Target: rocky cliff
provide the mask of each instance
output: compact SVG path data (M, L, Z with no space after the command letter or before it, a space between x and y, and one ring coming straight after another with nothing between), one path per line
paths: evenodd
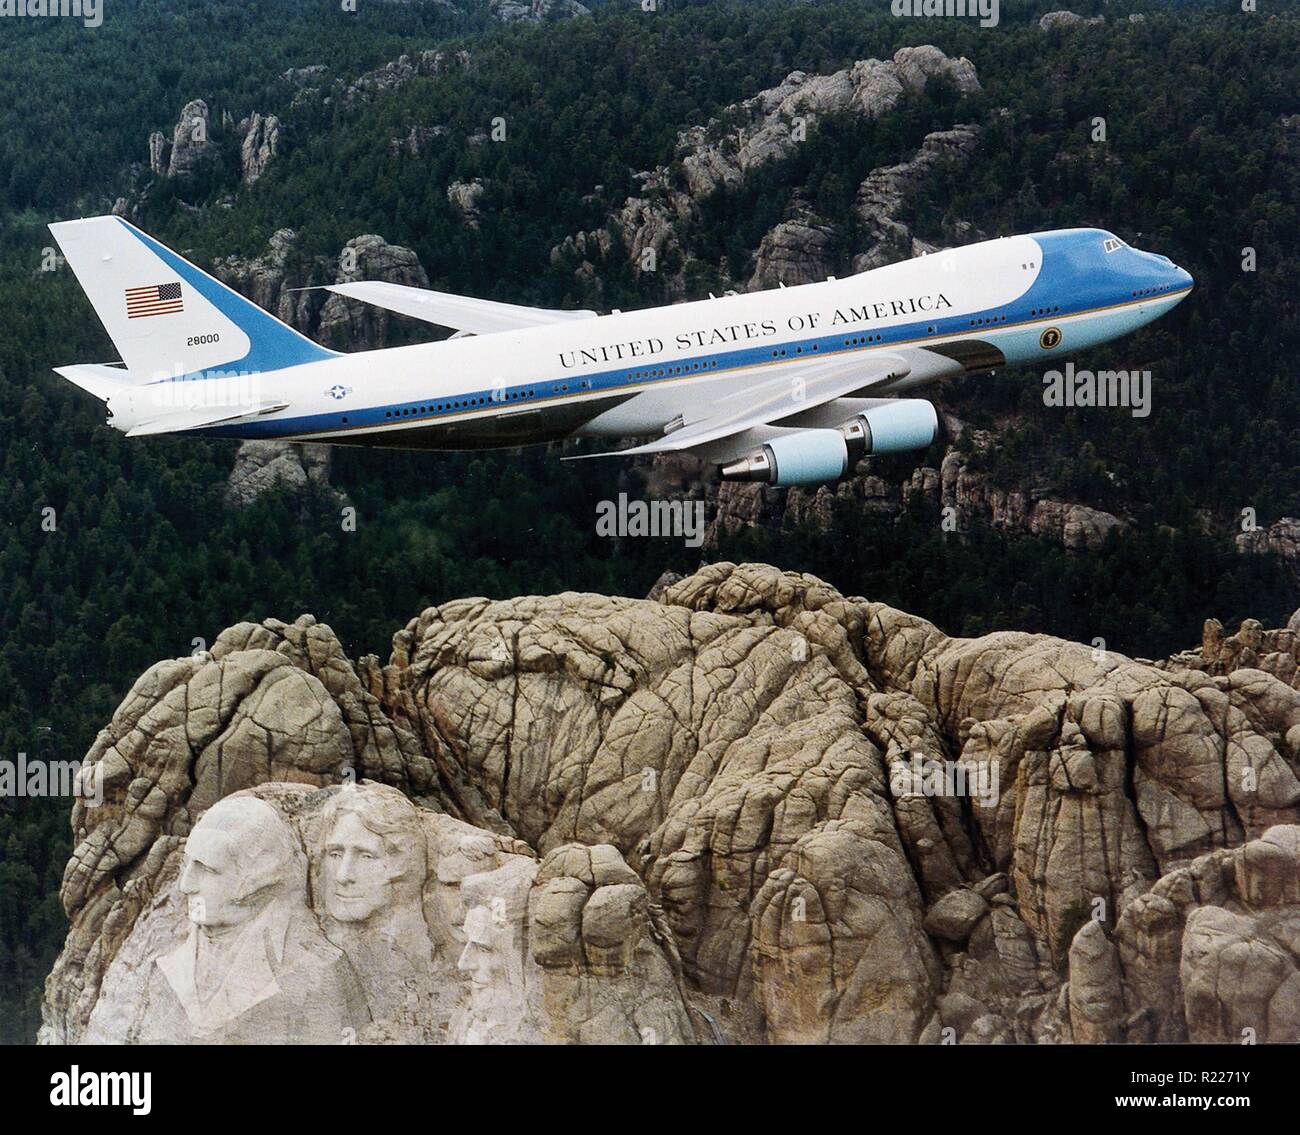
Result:
M598 269L611 256L626 257L638 274L657 273L667 299L679 299L687 294L685 264L692 256L699 220L698 201L741 188L757 169L789 158L822 120L832 116L874 120L895 110L906 97L920 95L931 82L947 83L964 95L981 90L973 64L965 58L951 59L933 45L901 48L890 60L861 59L845 70L825 75L791 72L783 82L721 111L707 123L690 127L679 133L672 162L638 174L641 190L611 211L604 227L569 236L551 251L551 262L572 268L579 280L598 290ZM919 152L908 162L873 172L864 184L855 216L873 243L855 262L854 272L928 249L930 245L913 245L905 225L891 216L902 204L903 194L916 187L940 162L965 160L976 146L978 127L964 125L928 136ZM735 283L753 289L821 280L840 267L830 253L835 226L811 214L797 195L789 203L786 219L763 237L747 280Z
M367 1040L964 1042L1300 1039L1300 693L1255 666L1148 664L1046 636L1006 632L971 640L951 638L925 620L774 567L722 563L657 589L657 600L584 595L456 600L425 609L394 636L391 658L348 660L331 630L310 617L230 627L204 655L160 662L138 680L86 758L105 802L73 809L75 847L61 891L71 930L46 987L44 1039L142 1039L170 1029L182 1039L227 1037L285 1010L304 971L334 992L285 1033L263 1025L262 1039L303 1039L334 1029ZM224 1016L185 1001L195 979L182 964L210 913L194 912L193 862L235 860L264 844L287 864L257 925L275 927L274 950L256 963L286 978L239 992ZM357 890L346 856L370 839L383 887Z

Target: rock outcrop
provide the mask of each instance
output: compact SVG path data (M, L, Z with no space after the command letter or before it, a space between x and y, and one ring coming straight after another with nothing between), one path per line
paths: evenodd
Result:
M454 181L448 185L447 192L448 201L457 212L467 227L478 229L481 220L480 203L486 191L486 185L482 179L475 178L468 182Z
M149 169L156 177L185 180L194 176L205 164L215 160L220 150L211 136L213 125L208 105L203 99L194 99L185 105L170 138L156 131L148 136ZM285 127L279 117L255 112L245 117L236 125L228 111L221 116L220 130L223 136L233 135L239 142L239 176L243 185L251 185L261 177L272 160L283 151ZM129 209L137 205L145 189L135 193L127 203Z
M1068 10L1058 10L1044 14L1039 21L1039 27L1044 31L1049 31L1064 29L1072 29L1084 26L1105 24L1105 16L1085 17Z
M1284 517L1266 528L1257 528L1250 531L1238 533L1235 537L1238 552L1245 554L1276 554L1281 558L1295 580L1300 584L1300 518Z
M1248 618L1242 621L1236 633L1228 635L1219 619L1207 619L1203 626L1201 646L1197 649L1176 655L1161 665L1176 669L1198 670L1217 677L1227 676L1239 670L1260 670L1295 689L1300 689L1300 609L1290 617L1285 627L1267 629L1257 620Z
M411 249L390 244L377 234L366 234L349 240L340 254L334 281L338 283L366 280L377 280L425 289L429 287L428 277L415 252ZM386 310L332 293L324 304L320 314L318 336L325 344L354 349L376 349L386 345L391 314Z
M783 285L790 286L821 281L832 275L836 268L835 229L798 202L792 209L790 216L765 234L755 255L754 271L748 283L748 289L756 291Z
M264 117L259 113L255 113L240 123L239 130L243 138L240 149L241 177L244 184L252 184L260 178L273 158L280 153L282 146L282 126L279 118L274 115Z
M404 54L373 71L365 73L348 85L336 79L328 98L337 98L344 103L365 102L403 86L418 77L432 77L469 66L471 57L468 51L449 53L434 49L429 49L414 55ZM322 76L313 74L304 81L311 83Z
M428 278L414 250L389 244L376 234L363 235L348 242L334 263L321 258L295 257L296 232L288 228L275 231L264 254L255 258L229 257L215 261L214 272L224 281L302 333L335 346L356 349L374 349L386 345L391 318L386 311L310 287L325 281L378 280L428 288ZM302 489L311 484L328 486L330 448L279 441L252 441L241 444L227 487L226 502L231 507L246 507L266 492L279 488Z
M1087 979L1103 1001L1129 1013L1110 1017L1110 1039L1138 1042L1187 1040L1204 1043L1295 1042L1300 1031L1300 824L1277 825L1241 846L1211 852L1164 876L1146 893L1135 898L1114 930L1114 942L1101 948L1102 931L1091 931L1106 961L1085 964ZM1075 1039L1090 1040L1088 1023L1075 1027ZM1071 1024L1077 1019L1072 999Z
M974 66L965 58L951 59L934 46L901 48L890 60L869 59L827 76L794 71L780 84L724 110L707 124L692 127L679 133L672 162L638 174L641 190L613 210L602 228L569 236L551 251L552 262L572 267L579 279L597 288L597 264L617 249L639 272L658 272L667 296L679 299L686 291L685 268L691 258L692 227L698 222L697 202L718 192L739 190L754 170L789 157L820 120L832 115L874 119L895 109L906 96L919 94L933 81L947 82L965 94L980 90ZM752 289L824 278L833 270L834 227L814 216L796 199L789 203L787 218L763 238L747 287ZM891 171L876 195L883 195L891 185L897 195L926 176L942 158L969 154L978 131L972 126L932 135L912 163ZM724 284L730 284L724 267L716 267ZM871 193L861 209L871 212Z
M250 440L242 443L237 451L235 465L226 484L225 503L232 508L246 508L267 492L282 489L300 493L311 485L329 488L330 446L294 443L272 440Z
M173 178L186 178L192 176L214 152L210 136L209 108L203 99L195 99L185 105L174 129L167 160L166 176ZM155 164L156 135L150 138L151 166ZM160 165L161 153L156 160Z
M547 20L566 19L590 14L590 9L575 0L490 0L489 7L492 16L502 23L527 22L539 22Z
M293 229L283 228L273 233L268 242L266 253L254 258L231 256L214 261L214 273L224 282L233 287L284 322L306 334L312 334L322 301L320 292L300 290L312 280L310 265L291 270L290 264L297 236Z
M447 127L440 125L430 126L412 125L404 135L390 139L389 148L393 154L404 154L410 156L417 156L426 151L434 140L448 135Z
M914 238L909 227L898 217L904 205L936 170L944 164L962 163L972 155L978 144L981 129L973 124L960 124L951 129L928 135L914 156L906 162L872 171L860 185L855 202L855 212L868 241L866 249L853 258L853 271L862 272L900 260L935 251L935 247Z
M163 176L167 173L170 147L165 135L156 131L150 134L148 143L149 149L149 163L151 172L156 175Z
M941 462L939 473L940 500L943 507L951 507L959 529L977 519L997 530L1046 537L1072 551L1096 550L1103 544L1108 533L1128 526L1124 520L1110 513L1079 503L1062 501L1043 496L1026 487L1004 488L993 483L988 476L971 468L968 458L951 446ZM996 442L987 432L972 431L976 452Z
M332 908L328 880L295 908L291 941L334 995L323 1028L355 1028L361 1040L711 1041L725 1035L776 1042L1223 1039L1252 1028L1259 1040L1300 1040L1295 945L1300 848L1300 693L1252 668L1220 675L1146 664L1047 636L1004 632L970 640L948 637L927 621L764 565L716 564L659 588L659 601L572 594L509 600L459 599L428 608L395 635L390 660L349 662L331 631L310 618L230 627L206 655L158 663L138 681L88 755L88 775L102 778L103 806L74 806L74 850L61 891L71 929L46 988L45 1039L149 1036L132 991L152 986L171 1005L151 967L201 930L184 926L185 864L214 844L199 828L228 831L255 815L280 834L268 844L312 872L325 852L369 837L336 819L340 795L389 792L391 827L419 825L423 863L380 875L424 880L407 906L416 954L400 958L355 925L371 915L357 888L343 881ZM180 1017L170 1008L172 1027L189 1033L236 1024ZM410 972L409 997L396 997L390 974Z
M813 128L817 119L842 113L855 117L876 118L896 108L906 94L920 94L932 80L947 81L964 94L980 90L974 66L966 58L951 59L933 45L900 48L891 60L870 59L856 62L848 69L828 75L809 75L801 71L792 72L781 84L740 103L706 125L692 127L679 136L678 150L688 192L697 200L724 187L737 188L750 170L790 155L801 139L801 131Z

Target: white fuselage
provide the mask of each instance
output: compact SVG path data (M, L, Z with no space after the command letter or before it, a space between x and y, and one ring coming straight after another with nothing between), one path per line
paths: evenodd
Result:
M1162 257L1133 249L1098 229L1010 237L952 249L842 279L425 344L355 353L268 372L182 380L141 386L113 403L114 425L126 430L169 385L166 397L222 397L221 384L240 384L239 399L248 398L248 385L287 408L249 421L193 431L211 436L305 440L328 443L453 449L522 444L570 436L656 436L678 421L691 422L753 382L754 367L777 368L828 356L869 355L907 345L975 359L972 370L1057 356L1126 334L1166 312L1190 291L1192 278Z

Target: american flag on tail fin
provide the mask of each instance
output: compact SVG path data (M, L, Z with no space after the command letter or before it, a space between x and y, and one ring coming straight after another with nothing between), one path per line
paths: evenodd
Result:
M180 282L173 282L125 289L127 315L130 319L183 312L182 290Z

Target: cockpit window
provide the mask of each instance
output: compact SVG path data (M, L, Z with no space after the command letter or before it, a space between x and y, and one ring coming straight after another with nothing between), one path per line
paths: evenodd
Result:
M1123 247L1126 247L1125 242L1118 238L1114 237L1104 239L1103 246L1105 253L1109 254L1114 252Z

